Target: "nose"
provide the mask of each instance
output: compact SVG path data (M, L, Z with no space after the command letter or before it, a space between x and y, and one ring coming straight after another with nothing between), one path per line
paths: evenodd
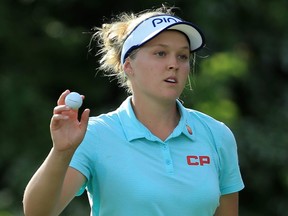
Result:
M177 57L171 56L168 61L168 69L171 70L177 70L179 67L179 65Z

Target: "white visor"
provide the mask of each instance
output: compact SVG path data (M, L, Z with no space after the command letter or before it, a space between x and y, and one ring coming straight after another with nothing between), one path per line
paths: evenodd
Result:
M129 55L132 51L138 48L165 30L177 30L185 34L189 40L190 46L190 51L193 52L203 47L205 43L204 37L200 29L193 24L189 22L184 21L176 17L169 15L161 15L153 16L143 21L137 26L131 32L126 39L123 45L121 55L121 63L124 64L125 60Z

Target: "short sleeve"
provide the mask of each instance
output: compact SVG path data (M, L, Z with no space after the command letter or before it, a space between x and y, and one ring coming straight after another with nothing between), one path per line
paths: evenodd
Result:
M217 143L217 150L219 155L220 169L220 190L222 195L228 194L240 191L244 188L244 184L241 176L238 157L237 146L235 138L233 134L229 128L224 124L222 124L223 128L222 127L222 132Z

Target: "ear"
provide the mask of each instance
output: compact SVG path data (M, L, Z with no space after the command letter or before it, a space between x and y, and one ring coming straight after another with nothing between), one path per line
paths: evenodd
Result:
M124 63L123 68L123 69L125 73L128 77L132 75L133 73L133 66L131 61L129 57L127 58L126 59Z

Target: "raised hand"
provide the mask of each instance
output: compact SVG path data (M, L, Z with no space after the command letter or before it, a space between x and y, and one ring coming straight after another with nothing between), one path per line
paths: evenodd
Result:
M87 128L89 117L90 109L85 109L82 114L80 120L78 118L78 110L74 110L65 105L65 98L71 91L67 90L62 93L57 102L57 106L54 109L50 124L50 131L53 143L54 150L59 151L75 151L83 139ZM84 96L81 97L84 99Z

